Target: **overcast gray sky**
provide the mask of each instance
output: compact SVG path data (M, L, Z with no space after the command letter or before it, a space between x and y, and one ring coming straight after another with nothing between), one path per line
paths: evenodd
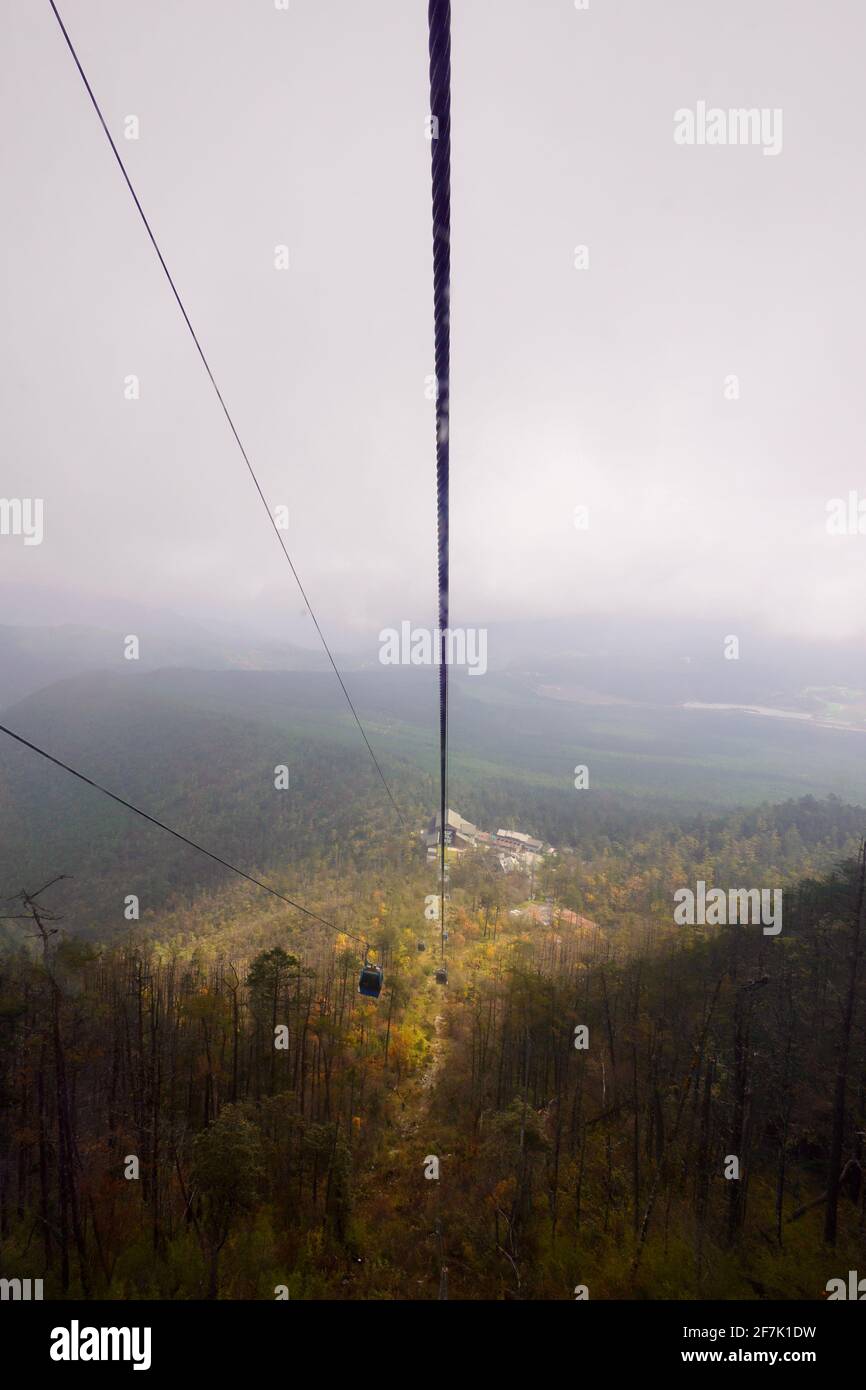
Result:
M592 0L584 13L570 0L454 0L452 151L452 604L455 623L600 612L754 620L797 635L866 635L866 535L828 536L826 502L866 486L864 51L866 7L858 0ZM270 501L290 506L289 546L324 628L337 637L407 618L432 622L435 599L433 413L424 378L433 371L426 8L422 0L291 0L287 14L262 0L65 0L59 6ZM3 0L0 44L5 255L2 496L45 498L43 545L0 536L6 621L91 619L102 599L150 603L203 619L224 617L278 637L302 634L301 602L46 0ZM782 108L783 149L676 145L673 112L697 106ZM274 245L289 245L290 270L274 270ZM141 400L124 400L124 377L141 380ZM575 245L589 246L589 269L574 269ZM126 116L139 117L140 139L123 139ZM574 529L575 506L589 507L589 530ZM740 399L725 399L725 377L739 377Z

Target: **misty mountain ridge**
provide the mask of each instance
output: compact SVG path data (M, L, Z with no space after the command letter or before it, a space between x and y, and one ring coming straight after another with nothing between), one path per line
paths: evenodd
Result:
M610 699L672 705L691 703L750 705L820 714L829 706L848 707L855 712L850 722L860 723L859 706L866 708L866 653L853 646L784 639L749 626L732 624L733 633L694 622L649 622L581 616L535 622L492 623L486 628L489 672L521 678L541 697L597 703ZM122 627L75 624L0 626L0 709L57 680L89 671L103 670L150 672L166 667L203 670L332 671L318 639L310 646L240 631L228 622L221 631L165 612L126 604ZM343 634L340 646L331 645L339 669L350 671L374 671L381 668L379 632ZM134 633L140 642L140 660L132 662L124 658L124 639ZM731 636L738 637L739 657L726 660L724 647ZM452 674L457 683L463 673L454 667Z

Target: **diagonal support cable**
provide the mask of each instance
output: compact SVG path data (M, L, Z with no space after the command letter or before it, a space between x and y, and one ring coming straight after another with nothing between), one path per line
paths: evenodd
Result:
M312 619L318 635L391 804L403 825L407 824L396 802L325 637L247 453L157 241L73 44L54 0L48 0L138 212L190 334L276 537Z
M133 804L14 731L0 724L0 731L14 740L142 818L208 858L284 902L298 911L334 931L366 945L364 939L338 926L283 894L261 880L249 874Z

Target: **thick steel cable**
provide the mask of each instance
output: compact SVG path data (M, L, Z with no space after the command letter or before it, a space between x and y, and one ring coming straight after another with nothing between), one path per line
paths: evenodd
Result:
M440 747L440 898L441 955L445 956L445 904L447 809L448 663L449 587L449 427L450 405L450 90L450 0L429 0L428 15L429 39L434 298L436 402L436 456L437 494Z

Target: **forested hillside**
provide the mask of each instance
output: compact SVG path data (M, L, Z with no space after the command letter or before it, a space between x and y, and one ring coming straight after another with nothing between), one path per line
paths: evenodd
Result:
M336 854L370 860L401 827L331 677L314 672L167 670L144 674L88 673L49 686L3 712L9 727L247 872L275 874L285 891L334 863ZM483 828L514 824L558 847L575 848L587 870L607 855L658 880L669 868L715 860L731 870L759 868L790 878L820 869L856 847L860 812L838 798L798 798L795 811L766 806L708 811L705 794L685 802L674 749L661 747L648 785L637 749L628 776L609 788L593 762L590 789L577 792L572 784L575 753L563 744L569 725L539 719L527 753L521 707L485 703L464 693L453 701L452 722L458 747L461 735L489 749L489 759L455 757L450 786L453 804ZM222 870L18 745L5 739L0 764L0 885L15 890L66 872L65 911L69 929L101 936L124 925L123 902L130 893L138 896L143 914L192 903L197 893L221 886ZM415 835L427 824L435 797L433 688L427 673L409 669L384 682L381 671L352 673L352 685L377 755L397 794L407 834ZM511 755L537 759L536 769L519 776ZM287 769L288 788L275 788L275 768ZM708 772L695 749L695 776ZM589 732L580 723L574 733L575 746Z
M479 826L493 828L511 821L557 847L576 847L586 861L606 854L660 873L676 840L687 862L718 858L727 865L764 866L788 878L825 867L836 853L851 852L859 833L857 805L866 798L856 757L863 735L714 716L695 724L683 710L583 708L532 694L523 680L492 676L455 682L450 705L452 803ZM4 724L245 870L302 876L332 864L337 847L347 854L380 843L400 826L333 677L315 670L87 671L35 691L3 711ZM118 923L126 895L137 894L146 913L184 902L220 883L220 870L6 738L0 751L0 884L41 883L60 871L71 875L64 904L71 930L103 933ZM349 687L411 834L422 829L435 802L435 683L429 670L378 666L349 675ZM589 763L589 789L575 792L573 769L577 762ZM786 796L799 805L793 820L766 808ZM273 781L278 765L288 769L289 787L279 792ZM846 794L809 800L803 793L832 787Z
M341 738L306 732L287 710L280 724L198 707L153 690L146 679L135 683L105 676L67 682L37 695L8 715L16 731L35 740L112 791L252 874L272 870L285 892L337 858L359 856L371 864L394 835L396 815L382 810L381 782L356 738L347 747ZM192 899L199 890L224 886L226 871L22 747L5 742L0 787L0 882L12 891L64 872L71 877L64 896L67 925L77 932L104 934L124 925L124 899L132 893L139 898L142 914ZM401 767L405 814L418 816L413 794L427 783L414 769ZM278 790L274 773L284 766L288 785Z
M114 946L49 935L64 907L65 881L12 908L18 945L0 963L3 1121L0 1216L5 1273L44 1276L47 1295L123 1298L570 1298L584 1285L591 1298L820 1298L828 1279L856 1267L866 1225L866 1185L862 1180L866 1079L856 862L787 890L784 930L772 939L755 926L676 928L646 847L631 862L610 846L588 862L567 854L551 860L538 887L554 911L550 928L528 915L526 875L500 872L486 855L469 856L453 866L447 986L433 982L438 936L420 911L432 877L419 846L391 841L371 868L347 858L306 877L307 905L366 940L385 969L386 988L376 1003L357 995L361 948L242 886L224 888L131 929ZM733 842L747 847L756 865L794 829L817 856L849 833L849 808L809 802L720 821L670 843L672 878ZM572 903L593 917L574 922L563 912ZM732 1154L741 1164L737 1181L724 1176Z

